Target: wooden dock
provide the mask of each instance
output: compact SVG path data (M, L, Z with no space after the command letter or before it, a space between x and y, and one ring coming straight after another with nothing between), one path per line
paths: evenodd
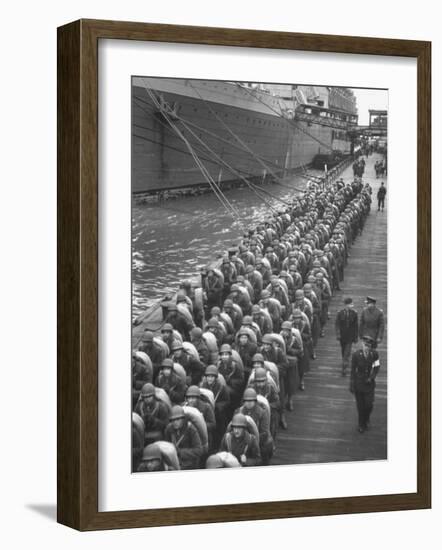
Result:
M298 391L294 399L294 411L286 414L288 429L278 431L276 443L277 448L271 464L292 464L387 459L387 214L388 194L384 212L377 212L376 192L382 180L388 188L387 177L376 179L373 165L380 156L375 154L368 158L363 181L371 184L373 189L371 212L367 219L363 234L357 238L350 251L350 257L345 272L345 279L341 285L342 290L335 293L330 306L330 319L327 324L325 337L321 338L316 351L317 359L311 362L310 372L305 377L306 388L304 392ZM371 429L361 435L357 430L357 412L354 397L349 391L349 376L341 377L341 367L340 346L335 337L334 322L336 312L342 308L343 297L352 296L356 311L361 313L366 295L377 297L377 306L383 310L386 317L386 327L384 339L379 348L381 365L377 380L374 409L371 419ZM342 175L345 181L353 179L351 166Z

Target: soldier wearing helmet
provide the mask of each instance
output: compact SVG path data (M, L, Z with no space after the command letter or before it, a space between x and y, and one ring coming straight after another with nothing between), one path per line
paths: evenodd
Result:
M227 417L230 407L230 401L226 386L222 384L218 378L218 368L214 365L208 365L205 371L205 375L199 387L211 390L214 396L215 408L216 430L214 440L214 445L218 444L221 437L225 430L227 423Z
M208 347L203 337L203 330L199 327L195 327L191 330L190 337L190 342L194 345L198 352L201 363L206 367L209 363L210 357L210 352Z
M139 472L144 472L165 471L166 469L163 459L161 451L159 447L153 443L154 444L147 445L144 450L142 455L141 462L137 470Z
M155 388L152 383L147 383L142 387L138 401L135 407L135 412L143 419L145 428L145 437L144 444L146 444L163 439L165 429L169 420L169 410L167 405L162 401L157 399L155 395Z
M248 265L246 268L246 273L245 277L251 285L253 290L253 302L256 303L259 298L263 288L263 278L261 273L255 269L253 265Z
M276 277L271 280L270 286L266 288L270 293L271 298L278 300L281 305L281 317L284 318L289 314L290 305L288 295L286 291L281 282L281 280Z
M264 366L264 362L261 354L257 354L262 358L260 359L255 357L253 362L254 368L254 379L249 381L248 387L253 388L257 394L265 397L269 403L271 412L270 425L270 431L273 438L275 438L278 422L280 409L281 409L279 397L275 387L269 381L267 372Z
M223 280L221 276L216 273L214 269L209 269L206 276L203 279L202 285L206 296L206 307L208 311L214 306L221 306L223 293Z
M231 424L231 430L226 433L221 443L220 450L229 452L235 456L243 467L252 466L257 466L261 464L261 459L258 441L257 441L255 436L249 433L247 426L248 426L246 417L242 414L239 413L234 415Z
M132 352L132 388L133 406L135 405L139 397L140 391L144 384L153 381L153 367L150 359L146 353L139 351Z
M257 344L251 341L249 334L247 330L240 330L237 335L237 340L234 347L238 352L242 360L244 368L244 376L247 380L249 376L252 369L252 358L257 350Z
M229 395L230 402L234 406L239 401L244 384L244 373L241 367L232 356L232 347L228 344L223 344L220 349L218 364L217 364L219 373L224 377Z
M310 301L312 308L311 330L312 340L313 349L316 350L317 344L321 330L320 318L321 310L321 304L313 290L312 284L306 283L303 288L304 292L305 299Z
M273 328L276 332L280 330L280 325L282 318L282 312L283 314L281 303L276 299L271 297L270 292L264 289L261 294L261 299L259 303L260 308L267 310L272 320Z
M186 418L183 407L179 405L174 405L171 411L170 420L165 432L165 439L173 444L176 448L181 470L196 469L200 467L203 454L203 449L200 437L197 428Z
M241 309L244 314L249 314L251 309L251 301L250 296L248 292L245 288L241 290L241 286L236 283L231 286L230 293L228 294L227 299L231 299L233 303L238 305Z
M292 313L291 320L293 324L293 327L299 331L302 339L303 347L303 354L299 358L298 363L299 389L303 392L305 388L304 377L305 373L309 371L310 362L311 348L312 348L310 327L307 316L299 309L295 308Z
M240 307L236 304L230 299L225 299L223 306L223 312L229 316L232 321L235 332L239 330L243 317L243 313Z
M243 403L236 413L241 413L252 418L257 426L259 434L259 445L263 464L267 465L273 453L274 447L273 439L270 432L270 424L269 419L263 407L259 404L256 391L253 388L249 387L245 389L243 396Z
M174 368L173 360L167 357L162 363L160 372L156 381L156 386L163 389L168 395L172 403L183 403L185 392L185 382L175 373Z
M192 355L185 350L182 343L176 341L172 346L172 357L174 361L182 366L186 372L186 385L199 384L202 378L204 371L204 367L202 363Z
M159 371L162 362L167 356L167 351L159 344L154 339L154 334L150 331L146 329L142 335L140 344L138 346L138 350L143 352L147 354L151 361L153 366L154 372L153 376L156 377Z
M293 309L299 309L306 314L311 326L313 315L313 308L311 302L305 296L303 289L298 289L295 293L295 301L293 304Z
M228 338L226 330L222 323L215 317L211 317L208 322L206 327L206 331L212 333L215 337L219 348Z
M175 330L176 330L180 333L184 340L190 340L190 330L196 325L193 321L190 316L186 316L176 305L173 304L168 307L168 313L166 317L165 322L171 324Z
M258 304L252 305L252 317L253 321L259 328L262 335L268 333L273 332L273 323L270 315L267 309L262 309Z
M210 404L202 399L201 394L201 389L197 386L193 385L188 388L186 392L186 400L185 404L189 406L197 409L201 412L206 423L208 433L209 441L209 449L213 448L214 434L215 434L216 426L215 414L214 410Z
M295 386L296 374L300 360L302 359L303 353L303 344L301 335L298 329L293 327L292 322L287 321L282 324L281 336L285 339L286 351L288 366L286 395L287 393L287 399L286 403L282 403L282 406L286 406L287 410L292 411L293 409L293 398L295 391Z
M171 323L166 322L161 328L161 337L164 342L168 345L170 351L172 348L172 346L174 342L180 340L174 334L174 328Z
M280 395L280 399L281 405L285 404L287 397L287 383L288 363L286 355L282 349L274 345L272 337L269 335L264 335L260 352L266 361L272 362L277 366L279 373ZM284 409L281 407L279 424L283 429L287 429L287 424Z
M230 260L228 256L224 256L220 267L220 271L222 272L224 279L223 295L223 299L225 299L229 293L231 285L235 283L237 276L237 272L235 267Z

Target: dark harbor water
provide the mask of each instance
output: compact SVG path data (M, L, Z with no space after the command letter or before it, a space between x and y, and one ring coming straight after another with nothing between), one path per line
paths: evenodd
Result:
M152 204L134 204L132 212L133 306L133 318L143 312L147 307L167 293L176 291L180 281L195 277L201 267L206 266L215 260L230 247L238 244L245 228L252 227L271 214L269 207L249 188L227 191L225 195L238 211L243 225L235 221L212 192L196 197L189 197ZM273 195L285 201L300 193L293 188L304 189L307 181L305 176L293 176L284 185L274 184L267 188ZM274 208L280 209L286 206L272 197L265 197Z

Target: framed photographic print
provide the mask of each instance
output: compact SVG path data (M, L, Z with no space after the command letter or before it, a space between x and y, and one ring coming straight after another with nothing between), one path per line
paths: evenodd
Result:
M58 29L58 521L80 530L122 528L426 508L431 506L430 445L430 157L430 42L87 20L79 20Z

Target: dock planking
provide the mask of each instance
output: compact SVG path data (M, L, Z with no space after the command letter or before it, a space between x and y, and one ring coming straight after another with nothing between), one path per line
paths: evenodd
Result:
M330 319L327 324L325 336L318 342L316 361L311 361L310 371L305 376L305 392L298 391L294 398L294 411L286 413L288 429L277 431L276 451L271 463L275 465L358 461L363 460L387 460L387 217L388 195L384 212L377 212L376 192L382 180L387 187L387 177L376 179L373 165L381 156L374 154L368 158L363 180L373 187L371 212L367 219L362 235L358 236L352 247L340 291L335 292L330 305ZM362 310L366 295L377 297L377 306L384 310L386 321L385 337L379 348L381 368L378 374L374 408L371 418L371 429L361 435L357 430L357 413L354 397L349 391L349 376L342 377L340 350L339 344L335 337L334 320L337 312L342 306L343 298L349 296L353 298L355 308L359 314ZM351 165L342 175L345 181L353 179Z

